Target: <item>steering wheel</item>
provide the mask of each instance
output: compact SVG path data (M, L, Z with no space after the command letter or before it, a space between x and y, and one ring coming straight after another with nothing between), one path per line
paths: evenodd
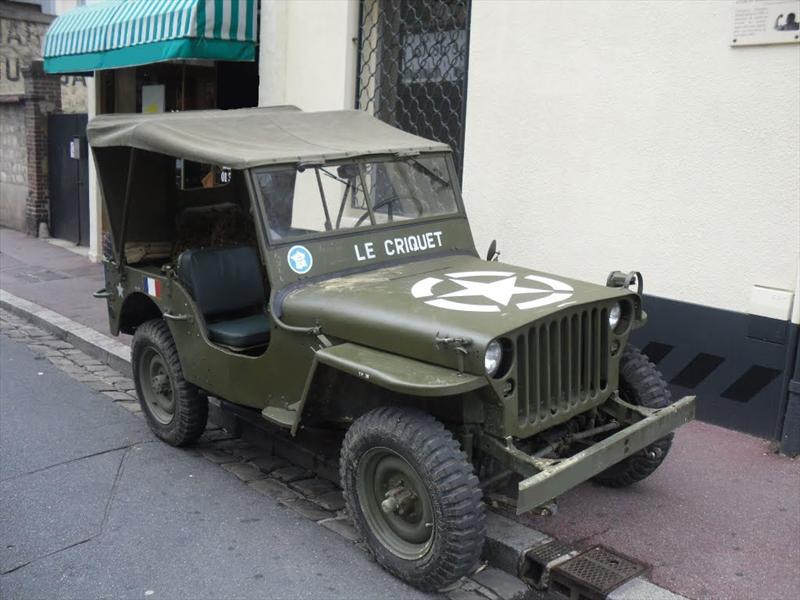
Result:
M421 217L425 211L425 207L419 199L413 196L405 196L395 195L378 202L373 208L373 212L374 212L383 207L401 200L410 200L414 205L417 211L416 218ZM365 212L356 222L353 227L356 228L360 226L363 222L363 221L369 217L369 212Z

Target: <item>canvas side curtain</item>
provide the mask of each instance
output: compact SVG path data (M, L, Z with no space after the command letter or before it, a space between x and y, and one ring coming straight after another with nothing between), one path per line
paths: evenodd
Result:
M102 2L94 2L65 13L54 21L45 35L43 52L45 71L53 73L74 73L133 66L178 59L199 59L229 61L254 61L257 30L256 0L107 0Z

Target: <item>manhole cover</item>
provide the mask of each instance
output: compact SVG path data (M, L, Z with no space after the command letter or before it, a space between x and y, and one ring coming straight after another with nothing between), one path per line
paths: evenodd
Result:
M604 598L606 594L623 583L645 571L645 566L618 555L602 547L594 547L573 558L558 565L551 572L551 582L556 589L570 588L580 590L582 594L588 598Z
M55 272L47 269L34 269L32 270L23 270L14 274L15 277L34 283L64 279L66 279L68 276L62 273Z

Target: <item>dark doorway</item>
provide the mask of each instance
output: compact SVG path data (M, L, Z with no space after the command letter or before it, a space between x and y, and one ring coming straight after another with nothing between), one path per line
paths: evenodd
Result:
M254 107L258 105L258 61L251 62L217 62L217 109L233 109Z
M48 169L50 204L50 227L52 236L70 241L83 246L89 246L88 150L86 140L87 114L54 114L48 116Z

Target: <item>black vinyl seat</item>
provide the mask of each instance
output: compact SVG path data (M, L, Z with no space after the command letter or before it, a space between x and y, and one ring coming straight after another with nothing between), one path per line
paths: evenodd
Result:
M270 323L265 311L266 299L260 262L256 250L251 247L189 249L181 253L177 262L177 272L180 279L194 299L205 318L209 339L234 348L246 348L267 344L270 333Z

